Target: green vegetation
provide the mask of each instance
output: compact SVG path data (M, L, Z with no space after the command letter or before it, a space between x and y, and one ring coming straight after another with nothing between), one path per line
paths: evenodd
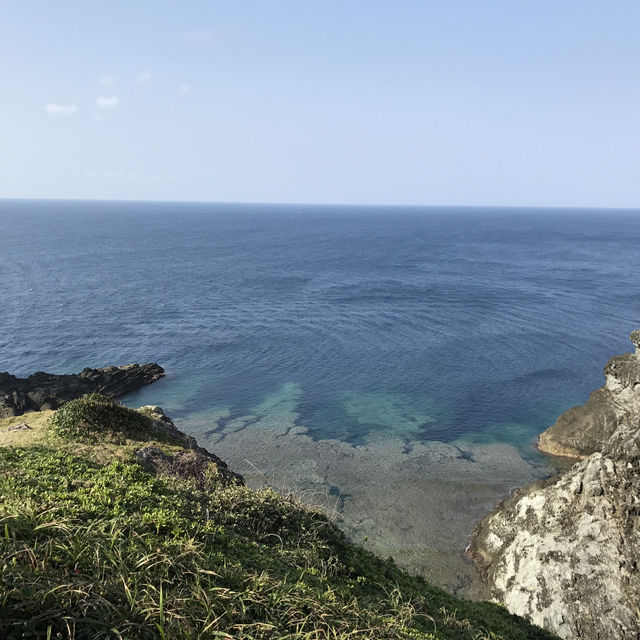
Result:
M25 446L41 442L46 435L48 425L50 419L54 412L50 410L42 410L44 411L32 412L23 415L4 418L0 418L0 446ZM23 423L28 423L30 429L26 431L11 431L11 429Z
M0 638L129 639L243 638L250 639L372 639L547 640L554 637L493 604L461 601L398 569L392 560L383 560L352 544L322 513L304 509L270 490L258 491L222 482L211 482L203 492L196 481L151 473L136 462L134 451L147 442L130 441L139 424L129 410L107 409L100 397L90 396L60 409L51 419L51 436L23 446L0 447ZM127 442L86 444L87 430L93 440L100 434L127 434ZM75 433L85 442L80 445L72 439ZM177 448L161 445L169 453Z
M117 403L113 400L100 394L94 393L68 402L55 412L50 422L52 433L68 440L91 440L102 439L117 440L123 437L133 438L141 440L147 438L150 434L151 419L142 413L125 407Z

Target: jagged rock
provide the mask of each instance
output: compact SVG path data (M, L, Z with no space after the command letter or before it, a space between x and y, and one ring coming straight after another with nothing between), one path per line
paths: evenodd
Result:
M634 415L640 414L640 329L632 333L630 337L636 348L636 352L615 356L609 360L604 369L605 385L592 393L586 404L572 408L560 416L555 424L540 435L538 445L541 450L550 454L577 458L581 458L601 450L620 425L626 422Z
M229 469L224 461L207 450L197 445L196 440L179 430L171 419L165 415L163 409L157 406L146 406L139 409L152 419L152 428L178 442L188 450L178 452L173 455L165 454L160 448L153 446L147 446L136 451L136 455L140 462L160 473L188 478L195 478L202 489L206 488L213 476L224 484L245 484L243 477Z
M510 610L568 639L583 638L590 640L638 640L640 636L640 463L640 399L636 385L639 357L636 353L612 358L605 369L606 386L592 394L586 405L569 410L554 426L554 446L563 451L571 450L579 454L592 453L563 474L545 482L531 485L500 504L495 511L478 525L473 536L470 550L493 598L505 604ZM640 340L640 331L630 335L637 347ZM600 442L600 451L592 452ZM585 442L580 440L581 428Z
M8 373L0 373L0 418L20 415L28 411L35 411L49 409L56 409L63 403L86 394L96 392L112 397L120 396L157 380L164 375L164 369L156 363L132 364L118 367L112 366L96 369L85 368L80 374L58 375L39 372L25 378L18 378Z
M162 408L158 406L147 405L140 408L139 411L143 413L151 419L151 425L152 429L159 433L170 437L170 439L176 441L186 447L192 449L197 448L197 444L195 438L186 434L177 428L172 419L166 416Z
M20 423L15 425L11 426L4 430L0 431L0 433L7 433L19 431L25 431L33 429L26 423Z
M140 461L161 473L180 477L196 479L201 489L206 489L208 478L213 477L220 479L225 484L235 483L242 484L241 477L229 470L226 465L216 456L210 453L204 454L193 450L177 452L173 455L167 455L159 447L149 446L136 451L136 455Z

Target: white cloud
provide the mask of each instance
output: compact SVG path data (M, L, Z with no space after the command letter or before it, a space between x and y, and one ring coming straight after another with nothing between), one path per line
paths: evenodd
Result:
M107 98L107 97L100 96L96 101L97 107L101 109L114 109L118 104L119 100L117 96Z
M74 104L61 104L49 103L45 105L45 111L51 115L60 115L67 116L74 115L77 111L77 106Z
M188 93L191 89L192 88L190 84L184 83L179 86L179 93L183 95Z
M138 74L136 80L137 78L137 82L141 84L145 84L149 82L151 78L151 74L147 71L143 71Z
M99 82L101 85L108 86L115 84L116 80L116 78L111 74L105 74L99 78Z

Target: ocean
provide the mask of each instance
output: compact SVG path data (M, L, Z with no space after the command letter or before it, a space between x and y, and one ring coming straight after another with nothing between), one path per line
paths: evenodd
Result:
M154 361L166 368L166 378L123 399L128 405L158 404L183 428L245 475L251 484L269 484L330 510L350 535L454 591L467 593L473 577L461 554L474 523L513 488L553 472L556 462L536 452L535 437L569 407L584 402L591 390L603 384L602 369L609 357L633 348L626 336L640 325L640 216L638 212L614 210L334 206L0 200L0 370L23 376L41 370L60 374L113 364Z

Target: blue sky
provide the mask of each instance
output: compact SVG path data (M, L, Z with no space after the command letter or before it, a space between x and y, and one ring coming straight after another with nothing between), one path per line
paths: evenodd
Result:
M136 2L115 0L0 1L0 197L138 199L261 202L640 207L640 1L449 0L438 2L341 0Z

